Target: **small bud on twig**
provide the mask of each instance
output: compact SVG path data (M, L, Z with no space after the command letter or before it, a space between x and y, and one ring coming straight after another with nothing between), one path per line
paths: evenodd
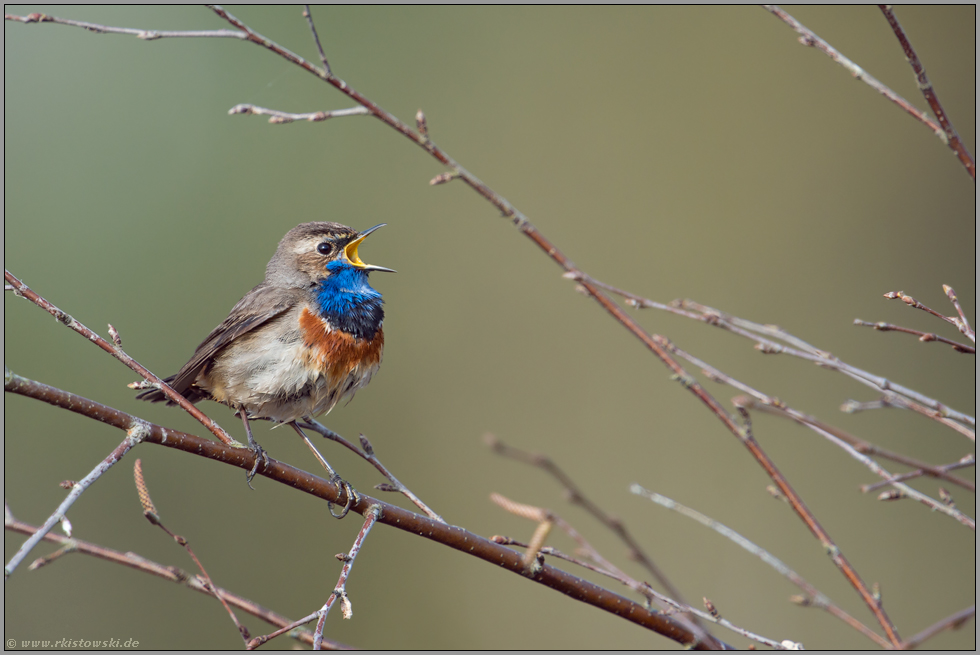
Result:
M116 329L112 324L108 324L108 330L114 344L118 347L122 346L121 338Z
M422 110L420 108L416 115L416 119L418 130L423 138L428 139L428 132L427 127L426 118Z
M458 177L458 174L451 172L446 172L438 175L430 180L429 184L433 186L440 185L449 182Z

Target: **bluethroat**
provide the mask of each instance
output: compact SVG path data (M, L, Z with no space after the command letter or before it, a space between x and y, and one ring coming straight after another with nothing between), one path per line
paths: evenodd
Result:
M256 462L247 479L250 483L261 459L268 459L252 435L249 419L265 419L290 425L313 447L296 423L330 411L336 404L367 384L380 366L384 340L382 325L384 314L381 294L368 284L370 271L395 271L363 263L357 250L366 237L384 224L359 232L335 222L312 222L299 225L285 234L266 269L265 279L234 306L226 319L205 338L189 361L174 375L164 380L193 404L207 398L229 406L241 416ZM137 398L153 402L168 400L159 388L142 393ZM333 470L320 458L333 477ZM353 491L345 484L350 499Z

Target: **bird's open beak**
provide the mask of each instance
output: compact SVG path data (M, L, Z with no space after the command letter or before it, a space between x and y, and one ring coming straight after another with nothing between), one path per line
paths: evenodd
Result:
M348 261L355 267L367 271L397 272L389 268L378 266L365 264L359 257L358 252L359 245L363 242L366 237L376 230L387 224L379 224L362 232L344 248L344 254Z

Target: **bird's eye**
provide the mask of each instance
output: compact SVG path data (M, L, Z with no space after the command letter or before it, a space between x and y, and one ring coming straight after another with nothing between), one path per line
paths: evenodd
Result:
M317 250L320 254L324 255L328 255L332 252L333 248L332 244L328 242L323 242L317 245Z

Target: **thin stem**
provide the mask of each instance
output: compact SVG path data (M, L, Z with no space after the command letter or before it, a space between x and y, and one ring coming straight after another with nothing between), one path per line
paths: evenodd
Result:
M571 478L552 459L545 455L526 451L506 444L494 435L488 433L484 438L485 443L497 454L507 458L526 463L542 470L555 478L564 489L568 501L574 505L579 505L616 535L626 546L629 559L639 562L660 584L670 596L681 602L686 602L680 591L669 579L666 575L646 553L619 518L609 514L591 500Z
M309 5L304 5L304 10L303 15L306 17L325 71L328 75L332 74L330 67L320 41L311 13Z
M873 484L863 485L860 489L863 493L867 493L888 485L893 481L903 481L926 475L931 475L933 471L920 468L919 469L904 473L878 482ZM974 467L977 463L972 453L966 456L959 461L937 467L930 467L936 471L942 473L961 468ZM975 485L968 483L963 487L971 491L975 491ZM954 478L950 481L959 481L959 478ZM934 477L944 477L939 474ZM950 476L944 479L952 478L954 476Z
M910 334L917 336L919 341L924 342L936 341L950 345L955 351L967 354L976 354L976 349L974 347L960 343L934 333L928 333L884 322L871 322L855 319L853 323L858 326L872 327L876 330L885 332L889 331L893 331Z
M70 552L78 553L131 568L173 582L183 584L189 588L205 595L213 596L215 591L231 605L274 626L288 626L293 623L287 618L249 599L219 587L212 590L203 576L190 574L174 566L159 564L133 552L125 553L92 543L51 533L44 536L44 541L71 547ZM35 534L39 528L15 519L5 504L5 530L27 535ZM313 632L306 630L294 630L289 636L308 645L313 644ZM330 646L333 650L348 650L352 647L334 641Z
M811 605L822 609L842 620L884 648L888 648L892 645L886 640L832 602L830 599L775 556L725 525L701 513L662 495L648 490L635 483L630 486L631 493L645 497L657 504L677 512L710 528L737 544L763 561L808 594Z
M243 103L233 107L228 111L229 115L241 114L268 115L270 124L285 124L297 121L318 122L337 117L364 115L370 115L370 111L361 106L345 109L312 112L306 113L290 113Z
M126 438L88 474L74 485L66 498L35 533L30 536L6 565L4 571L5 581L23 560L54 526L64 519L69 508L75 503L85 490L105 473L136 445L149 437L148 425L142 422L134 422L133 426L128 430ZM10 374L6 370L5 379L5 386Z
M846 69L852 76L868 85L886 98L900 107L910 115L931 129L943 142L949 144L946 135L942 128L928 117L926 113L921 111L868 73L855 63L843 55L781 8L775 5L763 5L763 7L788 25L800 35L799 42L803 45L816 48L822 51L834 61Z
M300 422L300 427L314 430L323 436L344 446L371 464L391 482L395 490L403 494L428 516L445 524L445 520L431 509L393 475L381 462L375 455L373 448L367 438L361 435L362 450L332 430L315 420Z
M225 444L245 448L236 441L215 422L181 395L177 393L163 381L127 354L117 345L109 342L42 297L5 269L5 280L14 287L14 293L29 300L52 315L59 321L108 353L158 388L172 401L177 404L195 418Z
M975 493L975 483L948 473L951 468L946 466L934 466L911 457L887 450L836 427L793 409L775 399L762 395L762 397L738 396L732 399L733 404L779 417L790 419L802 425L816 427L833 435L852 446L858 453L879 457L918 469L922 474L945 480ZM887 483L879 482L875 486Z
M382 511L380 505L375 504L369 507L364 516L365 520L348 554L343 558L344 564L334 590L319 613L319 618L313 644L314 650L320 650L322 646L324 625L327 615L336 599L340 598L345 619L352 619L352 611L346 590L346 583L350 575L355 559L360 551L367 536L381 515Z
M930 638L945 630L954 630L959 628L967 621L975 617L976 613L975 604L971 606L939 621L905 641L901 647L907 650L914 649Z
M963 143L948 116L926 74L925 70L907 36L894 13L893 8L889 5L878 5L903 48L904 53L915 74L918 85L931 109L941 125L946 137L947 144L955 153L965 167L969 175L975 180L976 174L974 158Z
M967 318L964 313L954 289L951 286L943 284L944 291L956 310L959 316L959 320L954 322L959 331L968 337L971 341L976 342L975 332L971 327Z
M107 26L99 24L60 18L40 13L32 13L25 16L20 16L4 13L4 20L25 23L38 23L47 22L83 28L88 31L101 34L116 34L131 35L147 41L165 38L233 38L243 40L247 38L245 34L239 31L231 30L171 31L147 30Z

